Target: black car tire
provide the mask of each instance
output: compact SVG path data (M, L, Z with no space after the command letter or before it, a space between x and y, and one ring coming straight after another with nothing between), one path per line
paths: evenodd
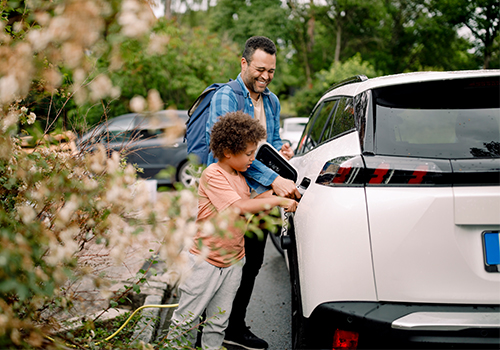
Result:
M293 220L293 216L289 216L288 233L292 241L291 247L287 251L289 263L292 300L291 310L292 314L291 316L292 320L292 349L306 349L305 329L304 318L302 310L300 284L298 269L298 264L296 244Z
M269 235L273 244L279 253L283 256L284 256L284 251L281 246L281 230L276 231L278 232L272 233L270 231Z
M282 226L278 226L275 233L269 232L270 239L277 250L281 255L282 256L284 256L284 251L281 245ZM276 215L276 219L281 219L280 217L281 215L277 216ZM285 225L287 224L285 223L284 223Z

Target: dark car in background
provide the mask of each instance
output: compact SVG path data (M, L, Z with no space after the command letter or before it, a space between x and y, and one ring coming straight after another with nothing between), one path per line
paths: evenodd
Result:
M185 123L187 119L187 110L164 110L158 112L146 114L130 113L109 120L98 125L85 134L78 140L77 145L80 150L92 150L97 143L103 144L107 150L113 150L119 152L126 157L127 162L135 165L144 171L137 174L144 179L155 179L159 185L167 185L179 182L186 186L190 186L195 181L191 174L187 151L187 144L183 142ZM170 167L174 168L171 176L159 176L159 172Z

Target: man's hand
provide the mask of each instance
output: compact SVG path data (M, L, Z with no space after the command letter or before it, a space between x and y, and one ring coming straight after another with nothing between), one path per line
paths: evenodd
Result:
M288 160L290 160L294 155L294 153L289 143L284 143L280 151L279 152Z
M295 198L297 199L301 197L301 196L295 184L292 180L286 179L280 176L279 176L272 182L271 186L275 194L282 197Z

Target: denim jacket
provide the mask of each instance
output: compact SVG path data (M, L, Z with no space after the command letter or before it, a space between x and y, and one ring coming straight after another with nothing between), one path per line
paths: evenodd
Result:
M209 147L211 129L218 117L230 112L238 111L238 102L232 87L226 85L217 91L213 96L210 107L210 114L207 122L206 133L207 147ZM263 102L266 118L267 137L266 141L278 150L280 150L283 144L279 135L280 123L280 106L279 101L276 95L267 88L262 94ZM247 171L242 173L245 177L249 186L259 194L269 190L272 183L278 175L259 161L255 160ZM244 112L254 117L254 109L250 94L243 81L240 73L236 79L241 86L245 96L244 101ZM211 151L208 156L207 165L216 162ZM274 99L277 114L274 116L272 105L269 99Z

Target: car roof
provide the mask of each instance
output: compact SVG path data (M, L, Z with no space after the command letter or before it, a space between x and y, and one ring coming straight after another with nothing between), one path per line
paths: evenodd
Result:
M92 135L95 135L97 131L107 127L108 130L125 130L137 128L142 129L164 129L179 123L179 122L184 123L188 120L187 110L177 110L169 109L147 114L133 113L124 114L101 123L91 129L80 137L80 142L84 141ZM180 118L176 120L173 118L175 117Z
M365 91L375 88L421 82L460 79L479 77L491 77L500 76L500 70L496 69L491 70L456 71L440 72L431 71L406 73L384 76L368 79L360 82L356 82L342 85L338 88L334 88L325 94L322 99L334 96L342 95L345 96L354 96Z
M308 117L293 117L284 119L283 118L283 122L286 123L306 123L310 120L309 119Z

